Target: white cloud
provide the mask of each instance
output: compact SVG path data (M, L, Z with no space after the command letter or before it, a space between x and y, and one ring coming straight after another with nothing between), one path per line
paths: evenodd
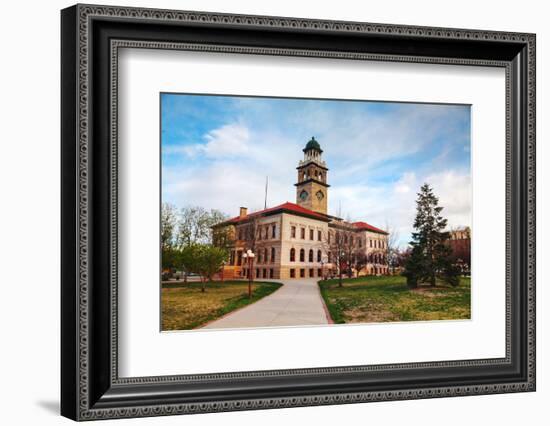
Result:
M166 154L184 154L192 158L202 155L204 155L208 158L217 158L232 157L244 155L250 150L248 145L250 137L249 129L243 125L237 124L229 124L210 131L204 137L205 142L196 144L169 146L163 149Z
M362 220L381 228L388 226L399 234L399 242L400 246L406 246L411 237L412 226L416 212L416 199L420 186L425 182L429 183L439 200L439 205L443 207L442 215L448 219L448 227L471 226L471 181L469 172L446 171L445 172L419 176L413 172L404 172L396 182L383 185L378 185L370 187L362 184L333 187L329 193L329 199L332 199L332 214L337 214L337 205L342 204L342 217L348 217L354 220Z
M415 173L411 172L408 172L403 174L401 178L395 183L394 187L394 191L398 193L408 193L412 190L412 186L416 183L416 177Z
M217 129L213 130L206 135L205 138L207 142L204 146L204 152L209 157L214 158L230 156L238 156L247 153L248 149L249 135L249 131L247 127L237 124L229 124Z

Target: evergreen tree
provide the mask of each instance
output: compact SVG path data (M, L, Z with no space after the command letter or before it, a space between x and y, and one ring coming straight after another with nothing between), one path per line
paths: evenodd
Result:
M443 208L438 205L439 201L428 184L424 184L420 189L417 200L417 211L414 223L415 232L413 232L410 244L412 248L411 254L406 263L404 274L407 278L407 284L412 288L416 288L418 283L425 282L432 286L436 286L436 280L440 279L454 286L459 284L459 273L457 268L452 264L450 247L446 243L449 237L449 233L444 231L447 225L447 220L441 214Z

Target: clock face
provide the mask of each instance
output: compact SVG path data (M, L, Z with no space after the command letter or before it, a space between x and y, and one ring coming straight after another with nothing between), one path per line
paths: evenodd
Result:
M300 199L303 201L305 201L307 199L308 195L307 191L303 190L299 195Z
M317 197L320 202L324 197L324 196L323 192L319 190L316 194Z

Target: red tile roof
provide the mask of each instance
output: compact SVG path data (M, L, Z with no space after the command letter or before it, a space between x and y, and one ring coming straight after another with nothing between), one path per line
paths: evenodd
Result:
M239 216L234 217L214 226L231 224L235 224L240 222L244 222L254 217L286 212L321 220L329 222L331 220L325 215L316 212L306 208L300 206L294 203L286 202L280 205L266 209L250 213L242 218Z
M359 221L360 222L355 222L351 225L358 229L363 230L367 230L379 233L388 234L387 232L381 229L375 227L365 222Z
M329 222L332 220L330 216L319 213L290 202L285 202L283 204L262 210L250 213L243 217L237 216L215 225L215 227L224 225L237 224L241 222L245 222L257 216L265 216L280 213L286 213L295 214ZM353 222L351 225L358 230L366 230L383 234L387 234L387 232L381 229L375 227L365 222Z

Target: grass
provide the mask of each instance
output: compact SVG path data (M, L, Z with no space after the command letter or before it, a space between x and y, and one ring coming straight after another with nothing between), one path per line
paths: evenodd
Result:
M462 278L459 287L453 287L438 283L437 287L421 286L417 289L412 290L407 287L405 277L399 276L368 276L343 280L343 287L338 287L338 280L319 281L321 293L334 322L338 324L349 323L359 323L405 321L469 319L471 302L470 293L470 278Z
M251 300L248 296L248 282L242 281L225 281L224 283L218 282L210 282L206 284L206 291L201 293L201 283L175 284L164 284L161 293L162 325L162 330L187 330L196 328L237 309L253 303L277 290L283 284L268 282L254 282Z

